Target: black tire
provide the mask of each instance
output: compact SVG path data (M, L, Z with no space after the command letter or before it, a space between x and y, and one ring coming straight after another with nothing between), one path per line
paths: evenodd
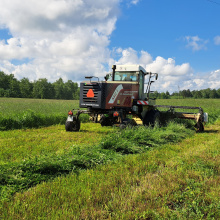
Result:
M80 123L81 125L80 120L77 120L72 122L70 121L66 121L65 126L66 131L72 132L73 131L79 131L80 129Z
M119 127L121 129L125 129L127 126L124 124L120 124Z
M66 121L65 124L65 128L67 132L70 131L72 131L73 124L74 123L70 121Z
M112 126L113 125L112 122L109 117L107 117L103 115L102 114L100 121L101 126Z
M80 130L80 126L81 126L80 120L76 120L74 124L73 125L73 131L79 131Z
M204 130L204 126L202 122L200 121L198 121L195 126L195 127L198 133L199 132L203 132Z
M148 126L154 127L155 126L159 126L160 124L160 112L157 110L150 110L145 116L143 120L143 125Z

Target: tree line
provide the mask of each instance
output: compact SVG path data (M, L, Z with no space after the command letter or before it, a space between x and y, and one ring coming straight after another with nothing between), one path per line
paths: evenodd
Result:
M78 84L70 80L64 82L62 78L60 78L52 84L45 78L40 79L33 82L30 82L28 78L24 78L20 80L16 79L13 74L8 75L0 71L0 97L26 98L49 99L79 100L79 90ZM177 98L220 98L220 88L216 90L217 89L212 89L208 88L208 89L189 91L191 90L184 90L170 94L169 92L160 92L156 91L149 96L152 98L164 99Z
M62 78L60 78L56 81L53 83L48 82L47 78L42 78L33 82L30 82L28 78L24 78L20 80L16 79L13 74L8 75L1 71L0 72L0 97L26 98L49 99L54 99L75 100L79 99L79 89L78 84L70 80L66 82L64 82Z
M192 98L199 99L203 98L207 99L212 98L220 98L220 88L216 90L217 89L213 89L207 88L208 89L196 90L191 91L188 89L189 90L184 90L177 92L175 92L171 94L167 91L168 92L161 92L161 93L156 91L152 94L151 95L152 98L164 99L177 98Z

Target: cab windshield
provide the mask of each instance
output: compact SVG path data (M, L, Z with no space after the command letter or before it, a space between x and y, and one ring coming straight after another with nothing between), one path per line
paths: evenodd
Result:
M138 72L132 72L134 71L130 72L124 71L125 72L121 71L116 71L114 75L114 79L112 80L117 81L138 81Z

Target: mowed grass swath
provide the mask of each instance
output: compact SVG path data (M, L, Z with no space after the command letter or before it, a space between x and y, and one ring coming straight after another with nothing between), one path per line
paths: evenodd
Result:
M107 160L111 160L114 158L113 162L101 166L97 164L92 169L82 170L76 174L73 172L66 176L59 176L52 181L40 183L35 187L21 193L16 193L11 201L3 201L1 209L3 219L33 219L37 218L50 219L204 219L220 219L220 204L219 200L220 184L219 174L220 160L219 148L220 136L219 134L220 128L219 120L215 125L209 125L206 132L202 133L198 133L178 144L160 144L156 147L151 147L140 154L123 156L115 153L108 155ZM184 133L184 129L175 124L163 132L156 129L146 130L157 134L155 137L158 142L165 138L171 141L173 136ZM104 152L97 148L95 153L90 147L90 154L87 148L87 157L93 155L93 163L103 158ZM115 141L118 134L113 133L100 145L105 147L109 141ZM124 134L132 140L131 134L131 130L123 130ZM176 127L176 132L172 133L167 131ZM153 140L150 134L147 138ZM135 151L137 151L137 146L133 146ZM161 134L158 139L156 138L159 133ZM82 152L82 148L77 151ZM86 161L85 157L82 161Z

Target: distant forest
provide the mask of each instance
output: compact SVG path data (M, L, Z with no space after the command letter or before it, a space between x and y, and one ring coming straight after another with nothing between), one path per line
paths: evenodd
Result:
M150 95L151 98L164 99L169 99L171 98L176 99L180 98L179 99L189 98L200 99L202 98L207 99L212 98L210 99L216 98L220 98L220 89L214 89L206 88L208 89L196 90L191 91L188 89L189 90L184 90L177 92L175 92L171 94L167 91L168 92L162 92L160 93L156 91Z
M79 89L78 84L70 80L65 83L61 77L53 83L48 82L47 78L40 79L33 82L30 82L28 78L24 78L20 80L16 79L13 74L8 75L0 71L0 97L26 98L49 99L79 100ZM184 90L170 94L169 92L160 92L162 93L156 91L150 95L151 98L165 99L176 98L193 98L197 99L202 98L220 98L220 88L216 90L217 89L212 89L208 88L208 89L189 91L191 90Z
M55 99L74 100L78 100L79 98L79 89L78 84L70 80L64 83L63 79L59 78L56 82L52 83L48 82L49 81L45 78L40 79L33 82L30 82L28 78L24 78L20 80L20 81L15 78L13 74L8 75L3 72L0 71L0 97L26 98L47 99Z

